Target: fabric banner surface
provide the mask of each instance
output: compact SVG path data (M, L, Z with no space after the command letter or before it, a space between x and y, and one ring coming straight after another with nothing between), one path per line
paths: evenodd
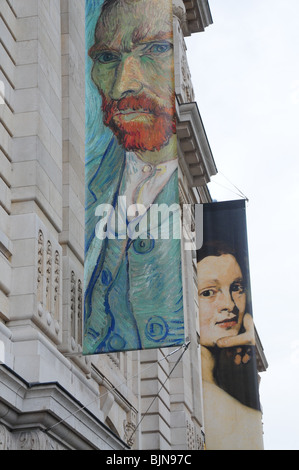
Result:
M175 108L172 0L86 0L86 142L85 181L86 195L85 218L85 308L83 354L92 354L166 347L184 344L184 333L180 239L180 217L178 187L178 167Z
M203 204L203 245L197 252L198 287L199 301L200 339L202 358L203 379L217 386L239 402L248 407L260 410L257 370L255 351L255 335L252 310L248 254L246 211L245 200L237 200L225 202Z

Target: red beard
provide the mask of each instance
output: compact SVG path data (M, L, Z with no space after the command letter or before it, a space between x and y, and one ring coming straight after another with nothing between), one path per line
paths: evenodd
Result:
M124 98L118 101L112 100L108 101L106 97L101 92L102 100L102 109L104 113L104 124L110 128L116 136L120 144L122 144L127 151L141 150L142 151L158 151L169 142L170 138L176 131L176 127L174 107L168 108L159 106L153 99L149 98L144 94L139 95L138 97L132 96ZM144 122L130 120L125 120L119 112L128 110L145 112Z

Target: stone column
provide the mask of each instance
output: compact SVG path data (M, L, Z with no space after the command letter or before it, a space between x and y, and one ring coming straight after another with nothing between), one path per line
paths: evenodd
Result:
M14 49L15 55L13 102L14 118L11 139L11 150L12 166L10 232L13 245L12 262L12 276L10 296L10 316L8 326L13 333L16 353L15 366L27 379L38 374L40 357L35 355L34 363L29 364L28 357L36 353L34 343L39 331L57 345L61 343L62 338L61 279L61 264L62 252L59 243L59 234L62 229L62 130L60 0L30 1L14 0L10 4L15 17Z

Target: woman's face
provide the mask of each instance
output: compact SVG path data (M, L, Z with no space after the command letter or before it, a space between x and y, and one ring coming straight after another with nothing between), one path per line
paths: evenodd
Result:
M205 346L215 346L217 342L220 338L231 336L235 336L239 334L245 312L246 296L244 289L243 278L240 267L233 255L227 254L219 256L208 256L198 263L198 282L199 304L200 332L200 343Z

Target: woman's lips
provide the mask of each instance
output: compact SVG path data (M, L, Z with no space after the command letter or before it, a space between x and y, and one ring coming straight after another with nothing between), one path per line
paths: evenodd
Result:
M236 317L232 319L226 319L220 322L218 322L215 324L221 328L226 329L231 328L237 325L238 321L237 317Z

